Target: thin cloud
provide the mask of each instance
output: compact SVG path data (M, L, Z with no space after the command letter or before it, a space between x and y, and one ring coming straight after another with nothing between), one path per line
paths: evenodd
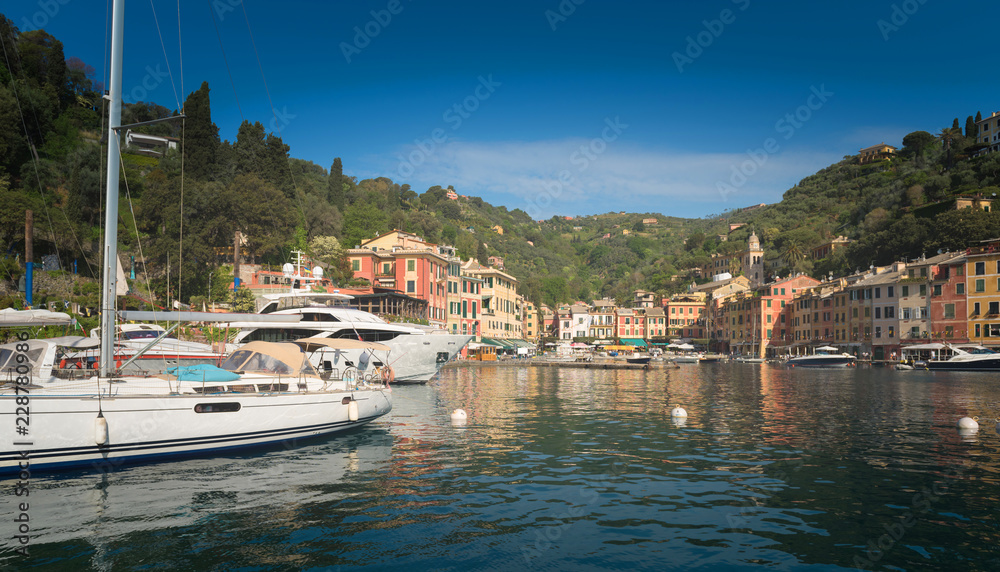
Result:
M792 151L757 157L755 162L748 154L703 154L637 149L624 144L593 145L593 140L567 139L553 141L480 143L455 140L446 142L428 154L414 147L401 148L385 157L372 157L365 161L368 166L356 174L360 177L388 176L398 183L409 183L418 193L434 185L453 185L460 194L478 196L495 205L525 210L535 218L542 219L557 215L595 214L612 211L657 212L673 216L698 217L751 204L779 201L784 192L804 177L840 159L841 155L804 151Z

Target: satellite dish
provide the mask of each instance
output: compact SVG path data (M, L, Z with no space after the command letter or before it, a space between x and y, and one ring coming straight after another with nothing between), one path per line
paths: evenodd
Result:
M319 266L317 266L313 268L313 276L318 279L322 279L324 273L322 268Z
M285 277L289 277L293 276L295 272L295 268L293 264L289 263L285 263L282 267L282 272Z

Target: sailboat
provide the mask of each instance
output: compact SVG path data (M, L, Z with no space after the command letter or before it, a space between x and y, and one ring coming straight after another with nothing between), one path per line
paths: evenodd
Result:
M299 340L295 343L253 342L236 351L219 367L205 365L174 369L156 376L123 376L116 369L114 349L115 329L119 144L122 74L123 0L113 1L108 165L99 374L95 377L66 379L50 375L35 358L42 359L24 340L4 348L12 354L5 371L0 372L0 406L5 420L0 458L0 474L77 466L106 470L124 463L157 461L174 457L211 454L219 451L281 443L289 446L302 439L360 427L390 412L393 396L384 370L378 375L358 376L356 371L346 370L340 375L315 370L306 352L348 344L355 350L360 343L370 353L390 351L385 345L354 340Z

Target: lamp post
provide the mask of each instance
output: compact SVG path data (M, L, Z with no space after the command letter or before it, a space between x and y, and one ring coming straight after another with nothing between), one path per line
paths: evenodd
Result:
M212 279L214 271L210 271L209 275L208 288L208 296L209 304L214 310L214 306L212 306Z

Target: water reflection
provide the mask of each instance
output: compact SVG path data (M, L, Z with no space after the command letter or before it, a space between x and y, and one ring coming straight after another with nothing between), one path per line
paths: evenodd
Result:
M288 450L124 469L107 475L83 474L34 478L32 494L33 562L67 568L132 569L154 562L181 569L401 566L416 569L556 569L792 567L942 569L961 561L973 569L997 568L1000 525L996 515L1000 436L988 429L963 437L954 425L964 415L995 419L1000 389L990 376L890 370L794 370L754 364L714 364L650 371L597 370L486 366L447 368L432 385L395 387L394 412L363 431ZM466 426L453 427L449 416L458 407L469 413ZM677 404L688 410L686 419L670 415ZM13 566L21 562L5 555L0 563Z

